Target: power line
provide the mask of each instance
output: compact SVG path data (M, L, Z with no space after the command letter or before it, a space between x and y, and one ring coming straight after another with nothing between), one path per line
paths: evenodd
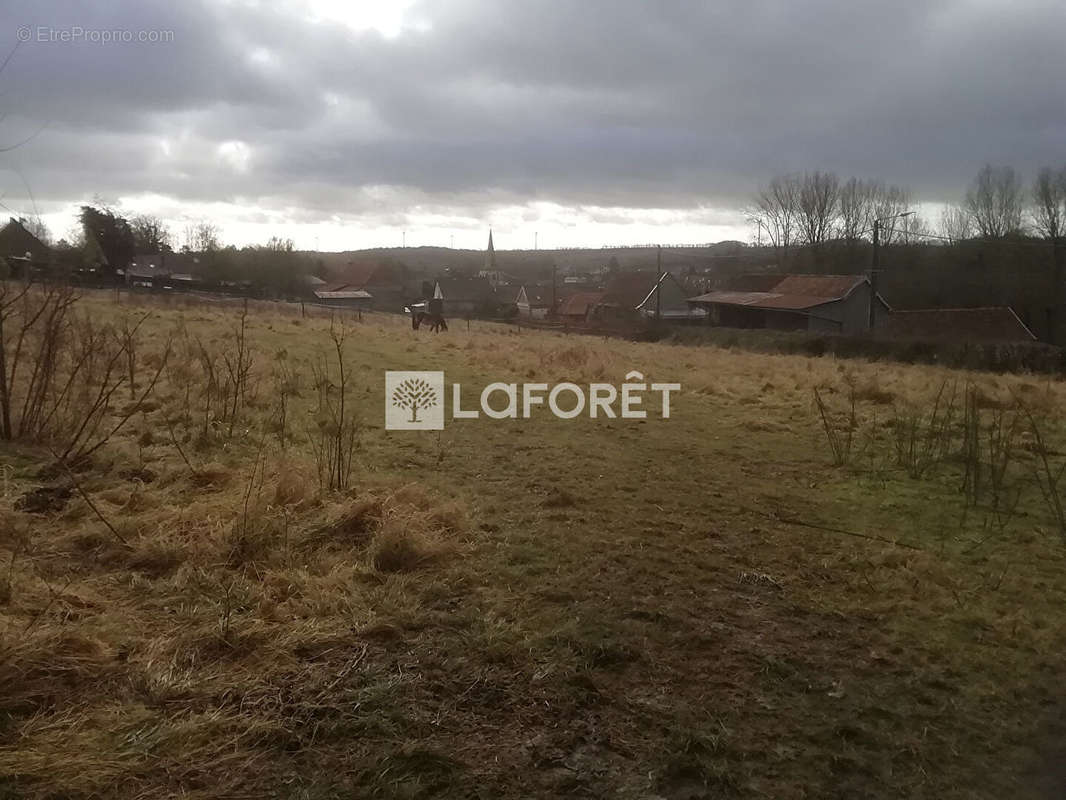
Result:
M893 228L888 230L893 233L900 233L904 236L908 237L912 236L922 238L938 240L956 244L968 243L983 244L995 244L1015 246L1049 247L1052 243L1048 240L1039 240L1035 241L1006 239L984 238L976 238L958 239L942 235L902 230Z

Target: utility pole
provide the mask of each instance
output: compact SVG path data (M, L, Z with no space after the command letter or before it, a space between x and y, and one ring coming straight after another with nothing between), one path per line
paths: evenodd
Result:
M1052 238L1053 258L1053 271L1054 289L1052 295L1052 304L1053 308L1050 329L1052 343L1061 347L1066 345L1066 244L1061 236L1056 236Z
M552 272L552 296L551 315L555 316L557 298L556 295L556 278L557 266L553 261Z
M663 277L662 266L662 249L661 245L657 245L657 279L655 291L656 293L656 322L658 323L661 318L661 286Z
M870 282L869 319L868 321L869 331L873 334L876 318L876 301L878 286L879 264L879 245L880 219L875 219L873 225L873 249Z
M873 223L873 244L872 263L870 277L869 328L871 335L874 330L876 319L876 314L878 283L880 268L879 264L880 250L880 226L882 222L914 215L914 211L909 211L879 219L875 219Z

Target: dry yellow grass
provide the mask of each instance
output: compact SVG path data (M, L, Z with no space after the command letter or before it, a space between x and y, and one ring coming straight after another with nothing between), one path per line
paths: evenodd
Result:
M346 345L361 428L350 489L322 488L309 439L318 428L311 365L330 353L329 319L253 303L248 332L255 360L234 424L204 415L202 351L229 353L237 310L144 299L155 315L143 325L144 381L171 334L177 344L152 401L76 478L109 525L76 493L43 515L14 510L27 491L63 483L39 449L7 449L0 491L0 797L187 796L667 796L1038 796L1062 728L1064 549L1033 490L1002 530L982 509L967 509L958 492L958 464L915 482L890 465L892 409L927 409L945 381L977 385L983 408L1005 407L1021 396L1060 444L1066 386L1046 378L962 373L931 367L769 355L521 331L477 321L439 336L413 332L405 319L374 314L355 321ZM620 382L629 370L682 385L671 420L452 421L441 435L382 430L385 369L441 369L475 393L492 380ZM839 425L855 390L859 431L854 464L832 468L812 393L818 386ZM83 299L101 320L124 312L106 296ZM908 542L917 550L831 533L827 527ZM1032 452L1019 445L1019 470L1032 464Z

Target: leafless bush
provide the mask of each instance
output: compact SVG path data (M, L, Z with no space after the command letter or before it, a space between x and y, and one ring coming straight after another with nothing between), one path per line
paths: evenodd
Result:
M169 340L152 379L138 397L135 390L125 411L116 413L115 395L137 370L136 326L121 334L109 325L96 323L89 315L79 316L74 310L78 297L69 286L57 284L0 283L0 438L49 443L61 460L73 462L90 455L108 441L141 407L153 391L171 350Z
M226 405L226 393L219 377L219 355L207 347L201 340L196 339L197 359L200 368L199 395L198 399L200 406L199 412L200 426L199 442L204 446L210 441L214 427L223 418Z
M961 489L970 505L977 506L987 494L993 508L999 507L1008 489L1007 477L1014 453L1021 420L1017 405L1007 408L996 406L985 408L980 390L971 383L966 389L962 426L962 449L963 473Z
M852 385L849 392L850 410L845 422L841 425L834 422L832 413L828 409L817 387L813 389L816 404L818 409L829 446L834 466L842 466L847 464L850 459L855 432L857 428L856 399L855 387Z
M1020 429L1021 414L1017 403L1007 406L987 402L979 388L972 383L967 386L963 406L961 445L962 475L960 489L965 498L963 517L965 521L969 509L983 509L984 527L1002 532L1014 517L1021 498L1022 484L1011 476Z
M939 388L931 407L928 411L917 405L894 405L893 427L896 461L899 466L903 467L911 478L920 479L944 460L951 450L954 434L955 417L957 412L957 381L950 384L945 380Z
M248 402L248 382L253 362L253 354L247 338L248 305L246 300L242 307L238 325L233 330L233 351L224 353L222 358L227 378L227 403L224 409L228 424L227 437L232 438L239 410Z
M290 416L292 401L300 396L300 392L302 377L300 373L288 359L288 353L284 350L280 350L275 357L275 364L272 374L275 403L272 426L282 452L286 450L290 437Z
M353 395L349 370L344 350L346 332L343 327L331 323L330 332L336 371L331 370L325 357L312 367L313 379L317 402L310 439L320 485L331 490L342 490L348 488L358 442L360 423Z
M1033 468L1034 476L1061 538L1066 544L1066 486L1063 482L1063 478L1066 473L1066 458L1058 458L1049 445L1044 427L1030 407L1016 399L1025 415L1029 430L1033 438L1033 450L1036 456Z
M119 330L126 355L126 364L130 398L134 399L136 395L136 373L137 363L138 333L142 325L152 314L146 313L134 322L128 316L124 316Z

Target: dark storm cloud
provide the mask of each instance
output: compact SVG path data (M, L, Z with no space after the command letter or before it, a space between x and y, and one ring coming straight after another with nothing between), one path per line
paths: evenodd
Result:
M380 203L444 208L533 200L604 206L677 207L742 204L755 185L777 172L821 168L903 182L929 200L952 200L984 161L1011 163L1024 170L1066 160L1066 56L1060 40L1066 17L1064 3L943 0L925 3L789 2L646 3L640 0L510 2L458 0L414 6L410 17L427 23L391 38L330 21L312 21L296 3L117 1L103 3L14 0L0 9L0 32L12 46L18 27L113 29L173 31L173 41L155 44L26 42L0 77L0 145L49 125L32 143L2 157L0 168L17 164L32 177L38 197L58 201L150 191L188 201L237 200L322 213L359 211ZM393 186L384 199L366 187Z

